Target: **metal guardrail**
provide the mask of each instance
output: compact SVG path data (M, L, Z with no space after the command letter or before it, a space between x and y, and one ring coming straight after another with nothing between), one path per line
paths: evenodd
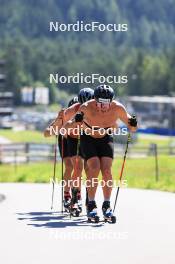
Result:
M52 144L46 144L28 143L18 143L14 144L1 144L0 147L0 163L13 163L11 164L18 163L24 163L35 162L48 161L53 159L54 151L54 145Z
M11 144L0 144L0 164L14 164L15 172L16 174L18 165L23 164L40 162L53 161L54 159L54 144L50 144L26 143L15 143ZM157 144L150 144L150 146L139 146L134 144L130 144L128 151L127 157L130 159L139 158L145 158L149 156L154 156L155 172L155 182L159 181L159 161L158 156L162 154L167 155L175 155L175 146L157 146ZM122 144L114 144L114 153L115 157L123 158L125 150L125 144L121 145ZM58 161L61 159L58 151L57 159Z
M13 164L22 163L39 162L50 161L54 159L54 144L48 144L40 143L42 144L34 143L15 143L11 144L0 144L0 163L11 163ZM155 153L157 153L156 155L162 154L169 155L175 155L175 146L165 146L167 147L160 146L160 147L155 144L151 144L150 146L138 146L134 144L132 146L132 143L129 147L128 152L128 157L131 158L143 158L149 156L155 156ZM125 145L118 144L114 144L114 153L116 157L122 157L124 153L125 147ZM58 152L57 159L60 160L60 155L58 150Z

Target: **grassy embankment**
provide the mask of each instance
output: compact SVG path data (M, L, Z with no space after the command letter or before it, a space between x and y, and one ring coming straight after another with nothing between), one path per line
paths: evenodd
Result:
M143 188L150 189L156 189L175 192L175 163L173 157L164 155L159 155L159 180L160 181L156 182L155 177L155 162L154 157L127 159L126 166L124 172L124 177L127 181L129 187ZM0 165L0 182L48 182L52 176L53 170L53 162L47 162L45 163L30 164L18 165L15 169L15 165ZM6 131L0 130L0 135L4 136L14 142L48 142L52 143L55 141L52 139L44 139L42 133L33 131L24 131L16 132ZM150 136L146 137L139 135L137 146L143 146L147 147L151 143L156 143L160 147L167 146L169 142L169 138L163 137ZM113 166L113 175L116 180L118 179L122 161L121 159L115 159ZM62 164L58 163L57 168L57 179L59 180L61 177L61 165Z

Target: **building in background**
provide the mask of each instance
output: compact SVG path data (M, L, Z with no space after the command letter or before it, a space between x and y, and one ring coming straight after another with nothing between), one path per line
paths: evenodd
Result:
M45 87L35 87L37 88L29 87L23 87L21 90L21 98L22 104L29 105L37 104L48 105L49 103L49 88Z
M13 102L14 94L12 92L8 92L7 90L6 83L6 76L5 71L6 64L5 60L2 60L1 58L0 63L0 122L3 117L7 117L12 115L14 110L13 107Z
M35 104L39 104L48 105L49 103L49 89L46 87L36 87L34 91L35 91L34 93L35 97L34 95L35 100Z
M11 116L12 115L14 110L13 105L13 93L11 92L0 92L0 117L9 116Z
M175 97L161 96L131 96L126 98L125 100L125 104L131 106L133 110L133 114L134 112L138 117L140 121L140 132L151 133L153 133L165 135L175 135Z
M29 104L29 105L33 104L34 100L34 91L33 87L23 87L21 90L21 100L23 104Z

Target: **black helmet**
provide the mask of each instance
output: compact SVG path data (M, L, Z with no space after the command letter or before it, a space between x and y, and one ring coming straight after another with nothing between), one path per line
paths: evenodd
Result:
M76 96L74 97L69 101L68 106L69 107L77 103L78 103L78 97Z
M100 103L107 102L111 102L114 98L114 92L113 88L110 87L110 86L103 84L104 85L100 85L95 88L94 93L94 97L97 102L102 102Z
M90 88L84 88L80 90L78 95L78 99L79 103L83 104L84 103L94 98L94 90Z

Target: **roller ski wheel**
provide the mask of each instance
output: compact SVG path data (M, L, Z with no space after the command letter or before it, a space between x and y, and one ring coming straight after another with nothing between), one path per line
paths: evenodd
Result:
M64 207L65 214L66 213L70 213L70 208L66 208Z
M79 211L76 211L75 214L76 217L79 217L80 213Z
M114 225L116 222L116 216L112 216L111 219L111 221Z
M74 217L79 217L79 216L81 212L78 206L78 204L73 204L70 208L70 215Z
M94 222L92 223L99 223L99 216L97 214L97 207L95 201L90 201L89 203L88 201L87 210L87 214L88 222L90 223Z
M104 222L113 223L113 224L116 223L116 216L113 215L112 210L110 207L110 203L109 201L105 201L102 206L103 218L104 216Z
M65 205L65 202L64 205L64 210L66 213L70 213L70 210L71 202Z
M95 217L88 217L88 223L99 223L100 219L99 216L96 215Z
M116 222L116 216L113 216L113 215L109 217L104 217L104 222L106 223L110 223L115 224Z

